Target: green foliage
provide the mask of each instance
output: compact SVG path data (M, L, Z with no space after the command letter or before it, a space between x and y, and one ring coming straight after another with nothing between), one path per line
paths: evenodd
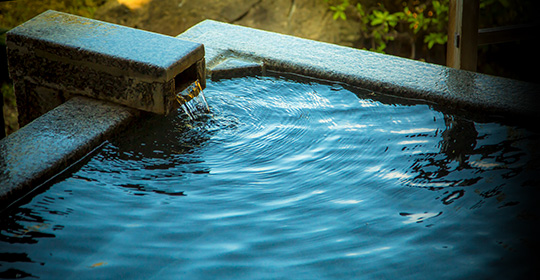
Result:
M445 45L448 39L447 32L449 9L449 0L324 0L332 11L334 20L356 20L360 25L360 33L363 46L378 52L384 52L390 42L398 39L402 42L409 42L411 49L411 57L415 58L416 42L422 42L424 47L425 51L432 49L435 45ZM480 0L479 23L480 28L537 22L536 12L539 7L539 1L521 0Z
M373 10L368 15L359 2L356 6L356 8L359 14L367 15L367 20L369 23L370 27L363 27L367 30L371 30L369 35L374 39L374 46L370 49L379 52L383 52L386 47L386 43L394 40L396 35L395 28L402 16L401 13L391 13L385 10Z
M447 34L445 34L438 32L434 32L436 33L430 33L424 37L424 44L425 42L430 50L432 48L434 44L440 44L442 45L446 43L448 39L448 38Z
M0 110L0 113L4 113L4 122L7 134L10 134L15 131L19 128L18 123L17 115L16 102L15 96L12 84L8 82L0 82L0 91L1 93L0 98L4 98L4 111Z
M384 1L364 0L325 0L328 4L330 10L334 12L333 16L334 20L347 20L347 12L361 24L360 30L363 38L371 40L371 50L382 52L386 49L387 43L394 40L398 37L410 42L412 46L412 52L411 56L415 57L414 46L416 39L422 38L427 48L431 49L436 44L444 45L447 41L447 29L449 0L429 1L410 0L406 1L398 1L388 0Z
M12 84L5 82L3 83L1 83L0 90L0 91L2 94L2 98L4 98L5 105L8 106L15 107L16 105L16 101L14 92Z
M330 6L330 10L331 10L334 12L333 19L336 20L339 18L343 19L341 20L347 20L345 11L349 5L349 1L347 0L341 0L343 1L339 4L335 6ZM324 0L327 2L328 2L328 0Z

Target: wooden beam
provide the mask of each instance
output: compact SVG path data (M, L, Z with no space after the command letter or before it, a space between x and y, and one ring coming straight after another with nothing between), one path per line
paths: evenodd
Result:
M540 28L540 26L536 24L522 24L520 25L516 25L497 27L480 29L478 32L478 45L484 45L491 44L502 43L521 40L528 39L532 39Z
M476 71L477 62L478 30L478 20L479 0L450 0L448 33L447 56L447 66L459 69L474 71Z

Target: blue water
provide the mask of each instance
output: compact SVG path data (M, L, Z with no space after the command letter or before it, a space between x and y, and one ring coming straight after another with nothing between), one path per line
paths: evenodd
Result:
M260 77L209 82L205 94L212 111L192 121L181 111L168 117L151 117L134 125L127 133L107 144L85 164L54 184L27 203L2 214L0 231L0 277L31 276L43 279L526 279L538 263L539 232L536 226L540 218L537 205L540 183L535 177L539 170L538 134L527 129L494 123L479 123L465 117L439 112L429 105L360 90L351 91L340 85L326 85L310 81L298 82L284 78Z

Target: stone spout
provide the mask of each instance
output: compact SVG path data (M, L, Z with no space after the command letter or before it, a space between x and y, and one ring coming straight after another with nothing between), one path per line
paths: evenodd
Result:
M7 33L7 45L9 72L14 84L19 114L19 124L23 126L74 96L81 95L113 102L141 110L161 114L168 114L177 105L175 95L197 80L205 87L205 74L204 45L168 36L76 16L55 11L49 10L22 24Z

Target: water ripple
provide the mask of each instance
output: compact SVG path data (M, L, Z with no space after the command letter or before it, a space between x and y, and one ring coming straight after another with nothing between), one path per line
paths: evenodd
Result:
M526 130L494 123L478 123L464 117L438 112L427 105L363 90L350 91L342 85L329 85L270 77L256 77L209 82L205 92L211 111L192 121L180 111L167 117L149 116L115 141L107 145L83 167L1 220L0 244L5 253L0 255L0 266L5 275L19 274L52 279L138 278L143 279L214 279L218 278L251 279L470 279L510 278L528 272L530 244L536 244L538 234L530 229L540 216L535 205L538 181L534 178L540 158L534 144L539 135Z

